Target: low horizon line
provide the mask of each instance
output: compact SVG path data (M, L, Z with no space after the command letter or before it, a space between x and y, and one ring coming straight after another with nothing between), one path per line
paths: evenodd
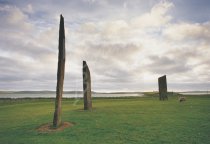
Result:
M90 92L97 93L138 93L142 92L140 93L145 92L158 92L158 90L145 90L141 91L92 91ZM56 92L56 90L0 90L0 92ZM210 91L210 90L180 90L174 91L172 90L168 90L168 92L206 92ZM62 92L83 92L83 90L65 90Z

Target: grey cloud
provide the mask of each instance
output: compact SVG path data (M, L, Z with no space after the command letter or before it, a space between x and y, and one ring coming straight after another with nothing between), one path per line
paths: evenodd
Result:
M187 65L185 60L183 59L177 59L175 58L173 59L166 56L158 57L160 56L150 56L149 58L152 63L145 66L147 70L148 70L153 73L158 74L176 74L186 72L192 69L191 67Z
M100 54L103 57L108 57L106 58L113 59L122 61L126 61L130 59L131 57L132 59L132 55L139 51L141 48L140 49L137 45L130 43L126 44L122 44L118 43L119 44L100 44L96 45L90 44L87 49L89 49L87 50L91 52L89 53L94 53L99 56Z
M101 64L103 64L107 66L111 65L116 65L120 63L128 64L131 63L136 53L138 53L141 49L141 47L139 47L134 44L129 43L127 44L104 44L93 44L87 43L84 45L82 45L74 49L74 51L69 51L69 54L67 55L70 55L72 59L77 60L81 60L79 61L85 60L89 61L92 63L99 63L99 68Z
M187 47L183 47L179 48L176 48L178 49L168 51L165 55L168 55L172 57L173 55L173 59L180 61L186 62L188 58L189 59L190 58L201 57L201 55L200 51L199 51L194 47L189 47L191 48Z
M201 90L206 91L208 90L209 92L210 83L208 82L201 82L203 83L195 82L190 82L186 83L182 82L180 83L174 83L168 82L168 87L169 91L197 91Z
M18 61L13 59L4 57L0 57L0 72L1 70L0 80L5 82L18 81L22 81L30 77L29 76L24 70L26 68Z
M208 41L210 37L210 22L208 21L207 21L203 23L187 23L181 22L183 23L178 23L172 24L168 26L167 27L163 32L164 37L172 41L178 42L180 41L184 43L194 41L195 45L197 41L197 43L204 42Z
M81 50L78 56L76 57L81 57L81 59L86 60L87 60L89 64L93 66L94 72L98 74L106 74L106 69L107 70L109 70L109 72L107 72L107 74L111 76L112 75L117 77L117 71L120 73L124 72L122 71L129 73L128 70L130 67L133 61L133 56L136 56L134 55L142 49L133 44L102 44L96 45L90 44L85 48L79 50Z
M166 71L170 73L179 73L186 72L190 70L193 70L198 66L205 64L209 65L208 63L209 59L207 47L208 44L204 44L202 43L200 44L198 43L194 45L186 43L182 45L177 45L177 47L169 50L161 56L156 56L154 55L149 57L149 59L151 62L152 63L147 66L151 67L148 69L152 70L153 68L157 73L160 69L160 72L162 72ZM190 62L192 61L197 61L195 62Z
M0 47L0 51L14 57L15 59L15 56L18 60L19 61L25 61L25 59L32 59L33 61L37 61L37 62L42 60L48 57L49 56L51 56L51 58L57 58L56 54L57 50L57 47L54 48L54 50L51 49L47 47L47 48L43 46L39 46L34 42L32 42L24 43L24 38L20 39L22 40L14 39L8 39L3 41L0 40L1 43L2 41L2 44Z
M133 59L138 52L141 51L141 47L136 46L136 45L131 43L123 44L118 43L114 44L102 44L104 43L98 44L86 43L85 47L81 46L76 48L75 51L70 51L68 55L71 57L71 61L75 61L74 62L78 61L77 65L81 65L82 60L86 60L89 66L91 72L93 84L94 89L95 87L99 88L99 85L118 85L127 83L132 82L135 77L134 78L132 67ZM75 76L77 76L78 80L81 80L81 72L80 75L76 74ZM71 81L70 78L67 78L67 81ZM74 63L70 62L70 67Z
M0 81L1 89L15 89L22 90L39 89L37 90L48 88L52 89L52 87L55 87L56 81L56 72L54 71L49 71L48 67L47 69L47 64L45 68L35 68L29 64L28 65L14 59L2 57L0 57L0 72L1 70Z
M19 2L15 1L10 1L10 5L14 6L14 5L24 10L27 6L29 3L33 7L34 13L35 14L30 14L30 19L36 20L37 19L44 19L49 22L47 23L52 23L54 19L48 21L50 17L51 18L61 13L64 15L67 23L84 22L88 20L91 21L96 21L104 19L109 19L110 17L115 18L127 18L127 16L132 17L142 13L150 9L157 1L153 0L145 0L141 1L137 0L128 1L110 0L96 0L91 2L90 0L71 0L65 1L63 0L59 1L55 0L49 1L44 1L38 0L34 1L28 0L30 1L23 1ZM129 10L126 10L123 6L125 2L128 7Z

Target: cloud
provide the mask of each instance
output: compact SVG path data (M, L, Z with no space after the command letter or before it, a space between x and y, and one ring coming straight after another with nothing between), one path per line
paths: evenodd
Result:
M6 3L0 5L0 14L3 20L0 24L0 61L1 76L0 89L37 89L55 89L57 68L59 14L63 13L65 19L66 41L66 61L65 90L82 90L82 61L86 60L89 66L91 73L93 90L98 91L127 91L156 90L157 86L157 77L163 74L167 74L168 82L173 89L179 87L178 83L184 83L193 89L196 85L191 84L197 82L206 87L210 81L209 76L209 36L210 21L207 19L203 22L195 22L179 19L173 15L173 9L178 10L177 3L175 2L161 0L158 2L154 0L132 0L134 1L108 0L103 1L95 0L80 0L76 1L72 0L68 1L38 1L25 1L19 2L13 1Z
M150 13L146 13L138 17L136 17L131 20L131 24L138 28L151 27L159 27L164 26L169 23L172 18L169 14L168 16L167 13L173 6L173 3L166 1L161 1L161 2L157 4L151 9Z
M208 40L210 37L210 22L202 23L187 23L182 22L182 23L171 24L166 30L165 28L164 34L166 37L172 40L177 41L194 40L198 41L199 40Z
M33 7L32 4L28 4L24 10L26 12L30 14L34 13Z
M96 44L88 43L87 42L86 47L78 47L76 53L71 53L71 58L74 62L78 61L77 65L81 65L81 60L86 60L92 73L92 77L98 81L104 82L109 81L114 81L116 82L120 80L128 81L129 78L131 74L129 70L133 67L131 67L133 60L133 56L140 51L141 51L141 48L133 44L127 43L129 44Z
M21 11L18 7L14 6L11 6L7 5L0 8L0 10L1 10L3 14L2 16L4 20L1 24L2 27L8 27L9 25L10 29L11 27L13 31L18 29L21 30L25 31L30 30L34 27L33 26L30 22L29 23L28 16Z
M190 70L192 70L192 68L186 64L186 60L181 58L182 59L178 58L177 59L175 58L170 58L166 56L159 57L157 56L150 56L149 58L151 62L152 60L151 64L146 65L148 71L154 73L163 74L161 75L166 74L176 74L188 72Z

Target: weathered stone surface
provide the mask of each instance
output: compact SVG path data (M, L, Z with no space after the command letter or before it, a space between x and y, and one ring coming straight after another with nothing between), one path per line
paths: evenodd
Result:
M65 34L64 23L64 19L62 15L60 15L60 20L59 37L59 41L58 50L59 48L58 61L57 78L56 96L55 103L55 109L53 121L53 125L54 127L58 127L61 123L61 105L63 90L64 75L65 71Z
M90 110L92 109L92 105L91 92L91 78L89 69L87 63L86 65L86 61L83 61L83 87L84 103L84 110Z
M159 99L162 100L167 100L168 99L167 94L167 84L166 75L163 76L158 78L159 92Z

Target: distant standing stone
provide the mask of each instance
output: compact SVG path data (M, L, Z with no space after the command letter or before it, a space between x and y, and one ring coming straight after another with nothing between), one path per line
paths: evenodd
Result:
M166 75L163 76L158 78L159 92L159 99L162 100L168 100L167 91L167 84Z
M53 121L53 127L57 128L58 127L61 125L61 105L63 90L64 75L65 71L65 34L64 23L64 19L62 15L60 15L60 20L59 37L59 44L58 48L59 50L58 57L58 61L57 78L56 96L55 105L55 109Z
M89 69L87 64L86 61L83 61L83 87L84 103L84 110L90 110L92 109L92 105L91 92L91 77Z

